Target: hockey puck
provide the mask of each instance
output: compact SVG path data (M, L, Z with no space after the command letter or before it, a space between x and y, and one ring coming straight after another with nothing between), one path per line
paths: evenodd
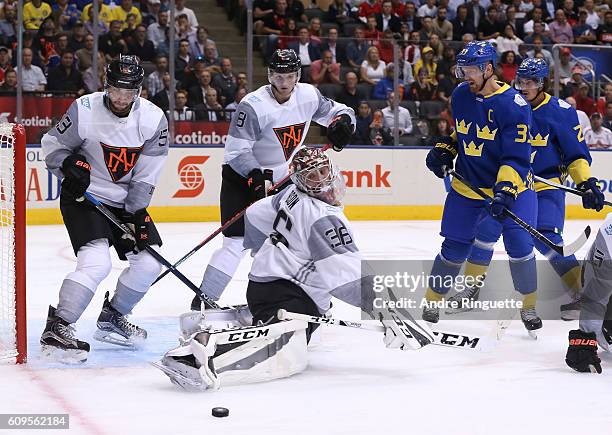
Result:
M225 417L229 416L229 411L227 408L221 407L215 407L213 408L212 409L212 416L217 417Z

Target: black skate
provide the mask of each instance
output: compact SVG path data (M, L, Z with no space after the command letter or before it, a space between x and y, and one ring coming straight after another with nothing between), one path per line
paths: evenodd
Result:
M567 321L578 320L580 315L581 304L581 300L580 298L572 302L560 306L561 315L561 319Z
M64 363L80 363L86 361L91 346L86 342L78 340L74 336L74 326L56 315L56 309L50 305L45 329L40 339L40 343L42 347L42 352L44 356Z
M147 337L147 332L143 329L129 322L125 316L112 307L109 300L109 292L106 292L105 299L102 310L98 318L97 323L98 330L94 334L94 338L99 341L126 347L135 348L139 347Z
M530 337L537 339L537 335L535 331L542 328L542 321L537 314L535 308L530 308L526 309L521 309L520 312L521 319L524 325L527 330Z
M425 321L431 323L438 323L439 319L439 315L440 309L436 307L437 308L431 308L425 307L423 308L422 319Z
M479 299L480 286L472 286L456 294L448 299L448 307L445 312L447 314L454 314L471 311L474 309L473 302ZM455 306L458 308L451 308Z

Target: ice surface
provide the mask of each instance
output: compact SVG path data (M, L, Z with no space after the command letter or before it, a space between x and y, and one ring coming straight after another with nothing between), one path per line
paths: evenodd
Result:
M149 331L148 347L141 351L131 351L91 340L105 290L112 289L123 265L115 256L112 274L104 281L76 328L79 337L93 344L88 363L75 368L51 363L40 358L38 342L49 304L57 304L58 289L65 274L74 267L75 261L64 226L34 226L28 228L28 312L29 362L26 366L0 365L0 413L69 413L71 430L57 433L110 434L324 434L554 434L609 433L612 413L608 405L612 389L612 355L602 355L604 370L603 375L577 374L564 364L568 330L577 328L577 322L545 321L537 342L528 338L520 321L515 321L498 347L489 354L430 346L414 353L386 350L379 334L336 327L321 328L321 342L311 349L309 369L300 375L274 382L227 387L215 392L189 394L175 388L163 373L149 365L177 343L178 325L176 316L187 309L193 294L171 274L154 286L135 311L132 320ZM431 259L440 250L439 221L405 221L401 222L353 222L357 242L367 257L377 259ZM162 252L170 261L176 260L217 227L214 223L159 224L164 241ZM218 237L180 268L196 285L213 250L221 244ZM243 303L249 263L246 258L222 300L228 303ZM476 321L452 321L452 328L485 335L490 324ZM357 310L337 301L332 312L339 318L358 318ZM587 224L583 221L569 221L565 232L570 239ZM212 406L229 407L230 417L221 419L210 416ZM502 244L496 245L496 257L504 258ZM591 222L594 232L600 223Z

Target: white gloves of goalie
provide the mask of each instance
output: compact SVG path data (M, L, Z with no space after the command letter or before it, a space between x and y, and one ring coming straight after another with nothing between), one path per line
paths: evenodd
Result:
M433 333L426 324L421 324L413 319L401 319L396 312L391 311L387 313L388 318L384 318L383 313L378 313L379 319L385 328L383 340L387 348L405 350L416 350L433 342L434 338Z

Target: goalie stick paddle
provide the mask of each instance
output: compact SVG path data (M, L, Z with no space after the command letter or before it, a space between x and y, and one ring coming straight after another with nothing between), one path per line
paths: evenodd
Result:
M326 325L331 325L347 327L384 333L386 328L381 325L363 322L359 322L343 320L325 317L313 316L297 313L287 311L281 308L277 313L278 320L290 320L294 319ZM432 331L434 338L431 344L440 346L472 350L488 350L491 346L486 346L487 340L477 336L471 336L459 333L453 333L438 331Z
M199 296L203 301L207 308L213 308L217 309L222 308L216 302L200 292L200 289L171 264L158 252L151 246L146 245L145 250L155 258L159 263L163 265L182 282ZM88 201L92 203L99 212L103 215L113 224L126 234L134 237L133 233L129 227L118 219L105 205L87 192L83 195Z
M582 197L586 195L587 193L571 187L551 181L544 178L538 176L534 176L535 180L556 188ZM612 206L612 202L605 200L603 205Z
M185 261L193 255L200 249L222 232L242 217L248 208L248 206L238 212L226 222L203 240L191 250L188 252L176 262L172 266L175 268L181 265ZM283 184L290 178L290 173L270 188L267 192L273 191ZM168 268L158 276L152 284L154 285L172 271ZM327 144L322 148L324 152L331 147L331 144Z
M505 215L527 231L532 236L540 241L563 257L567 257L574 254L587 242L591 232L590 226L587 226L576 240L568 245L557 245L530 225L524 221L511 211L505 208L504 211ZM447 170L447 173L457 179L471 190L486 200L490 200L492 198L479 188L474 186L458 173L451 169L452 170Z

